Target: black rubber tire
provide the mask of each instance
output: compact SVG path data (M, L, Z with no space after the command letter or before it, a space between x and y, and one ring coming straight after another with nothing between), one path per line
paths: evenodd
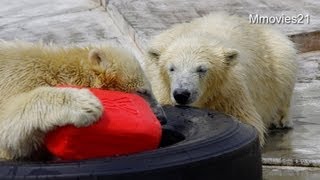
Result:
M136 154L111 158L100 159L70 162L47 162L43 163L25 162L0 162L0 179L97 179L120 180L189 180L235 179L256 180L262 179L262 174L261 153L256 131L251 127L235 121L230 117L220 113L186 107L173 107L169 106L165 108L168 118L168 125L173 127L185 136L185 140L170 146L152 151Z

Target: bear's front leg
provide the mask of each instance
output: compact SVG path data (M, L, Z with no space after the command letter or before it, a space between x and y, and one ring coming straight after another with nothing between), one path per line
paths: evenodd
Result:
M254 106L252 101L246 92L247 91L241 91L241 87L228 92L228 90L226 94L222 94L212 102L209 104L211 104L215 105L210 108L218 111L223 112L230 115L235 117L240 121L247 124L251 125L257 130L259 138L260 144L262 146L264 145L265 141L265 137L266 129L261 117L256 110ZM234 93L229 93L232 92Z
M256 111L254 107L247 104L246 106L242 105L240 105L233 109L234 111L231 113L230 114L238 118L241 122L251 125L257 130L259 138L260 145L263 146L265 143L265 137L266 129L261 117Z
M87 89L66 88L44 87L39 87L29 92L20 94L10 99L1 107L0 118L0 153L0 158L13 159L28 157L38 148L42 145L44 134L57 126L63 126L67 124L72 124L78 127L87 126L97 121L102 114L103 109L99 100Z

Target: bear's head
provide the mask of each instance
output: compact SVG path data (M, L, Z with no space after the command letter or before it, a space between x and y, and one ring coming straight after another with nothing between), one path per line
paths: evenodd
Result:
M161 77L163 77L163 81L169 86L171 99L173 103L183 105L190 105L199 106L208 101L209 95L216 93L213 91L219 91L224 82L227 81L230 70L237 64L239 52L230 45L217 37L212 37L207 34L191 34L177 37L176 38L166 42L166 46L162 46L161 43L153 44L149 49L148 53L149 59L158 65L160 69Z
M140 65L137 59L130 53L120 48L112 47L100 47L98 48L92 48L89 52L88 58L91 67L96 73L100 77L97 83L99 88L111 90L123 91L124 92L135 93L144 98L149 104L155 114L162 124L166 122L166 117L164 112L162 108L156 99L152 91L150 83Z

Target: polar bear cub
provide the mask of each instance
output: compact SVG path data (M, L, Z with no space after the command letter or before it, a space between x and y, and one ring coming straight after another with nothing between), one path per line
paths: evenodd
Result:
M244 18L223 13L216 13L194 20L189 23L178 24L154 37L151 41L146 56L146 70L156 97L161 104L179 104L212 109L234 116L243 122L254 126L259 133L260 143L264 145L264 135L267 128L271 125L281 128L289 125L288 114L297 71L296 52L294 45L287 37L275 29L263 25L251 24Z
M151 86L140 66L139 62L131 54L120 48L112 47L105 45L90 45L82 47L76 46L61 47L56 45L46 45L41 43L13 42L0 41L0 152L0 158L10 159L29 158L34 152L40 150L45 133L58 126L62 126L68 124L72 124L78 127L87 126L98 120L101 115L103 110L100 101L87 89L65 88L58 88L57 85L68 85L115 90L137 93L147 100L159 119L165 118L161 108L155 99L151 91Z

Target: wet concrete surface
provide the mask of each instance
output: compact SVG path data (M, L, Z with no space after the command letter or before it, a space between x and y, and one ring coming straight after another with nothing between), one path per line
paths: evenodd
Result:
M193 1L185 0L153 0L149 1L145 0L60 0L51 1L47 0L20 1L0 0L0 39L10 40L17 39L36 41L54 42L59 44L80 43L109 43L124 47L133 52L143 64L141 55L151 37L174 24L189 21L193 18L202 16L210 12L224 10L242 15L248 15L248 13L258 13L266 15L279 15L311 14L311 24L293 25L288 26L282 24L277 26L285 33L291 35L316 31L320 31L320 2L316 0L291 1L287 0L281 2L274 0L267 1L261 0L257 1L249 0L224 1L212 0ZM270 130L266 145L263 150L264 174L264 179L288 179L292 180L313 179L320 179L320 64L320 51L304 53L299 55L299 73L294 93L291 118L294 126L292 130ZM317 41L313 41L313 50L320 50L320 42L317 47ZM299 45L307 46L309 42L307 38L304 43ZM104 3L104 7L99 5Z
M56 0L52 1L48 0L17 1L7 0L0 0L0 38L6 40L11 40L16 39L30 41L37 41L52 42L60 44L78 43L107 43L123 47L133 52L136 56L140 57L140 52L133 48L134 44L129 37L123 36L113 21L100 4L90 0Z

